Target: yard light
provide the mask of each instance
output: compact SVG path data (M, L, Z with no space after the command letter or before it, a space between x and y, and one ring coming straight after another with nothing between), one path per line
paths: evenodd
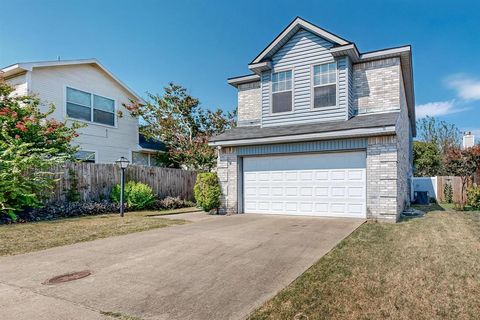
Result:
M124 189L125 181L124 177L125 175L125 169L127 168L129 164L129 160L122 156L121 158L114 162L121 168L121 181L120 200L120 216L123 217L124 215Z

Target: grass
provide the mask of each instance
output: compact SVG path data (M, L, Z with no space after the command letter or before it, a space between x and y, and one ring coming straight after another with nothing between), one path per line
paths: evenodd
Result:
M186 223L184 220L165 219L153 217L151 215L157 215L160 211L144 211L140 212L127 212L123 219L117 214L111 214L64 219L52 221L46 221L31 223L6 225L0 226L0 256L20 254L65 245L125 234ZM162 214L175 214L193 210L191 207L175 210L161 211Z
M439 210L428 212L425 217L408 220L395 224L367 223L363 225L281 292L250 315L250 320L269 319L457 319L477 319L480 312L480 212L458 212L448 209L443 211Z
M172 215L191 212L196 212L201 211L201 210L195 207L185 207L187 208L183 208L172 210L167 210L155 211L147 212L146 216L157 216Z

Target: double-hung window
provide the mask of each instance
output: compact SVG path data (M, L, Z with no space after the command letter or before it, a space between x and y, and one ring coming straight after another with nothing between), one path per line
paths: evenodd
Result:
M68 87L67 88L67 93L66 106L67 116L71 118L102 124L113 126L115 125L115 104L114 100L104 97Z
M276 72L272 74L272 104L271 113L277 113L288 112L292 111L292 70L286 71Z
M329 63L327 64L317 65L313 67L313 107L316 108L327 107L336 105L337 87L337 68L336 63Z

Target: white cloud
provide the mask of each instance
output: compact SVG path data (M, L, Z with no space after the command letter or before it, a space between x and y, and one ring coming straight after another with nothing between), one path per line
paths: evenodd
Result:
M445 101L431 102L425 104L417 105L416 108L416 115L417 119L423 118L427 116L435 117L436 116L441 116L459 112L466 110L465 108L459 108L454 100Z
M466 75L461 74L457 74L447 78L446 83L449 87L455 89L457 92L457 96L462 99L467 100L480 100L480 80L475 79Z

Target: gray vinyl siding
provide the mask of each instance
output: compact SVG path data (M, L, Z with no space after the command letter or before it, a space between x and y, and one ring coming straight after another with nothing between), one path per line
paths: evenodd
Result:
M337 59L338 81L337 80L338 86L337 90L338 92L337 105L342 112L343 119L347 119L348 101L348 90L349 92L348 83L348 64L346 56L341 58Z
M348 80L348 84L347 88L348 92L348 118L350 118L356 115L355 109L354 106L354 101L353 80L353 66L352 62L350 58L347 58L347 65L348 71L347 69Z
M343 120L347 119L348 99L348 62L346 58L337 59L338 77L337 100L337 105L332 107L327 107L316 110L312 110L312 95L311 70L313 65L334 62L334 58L328 51L333 44L305 30L300 30L276 53L273 55L272 60L273 71L291 69L293 72L293 112L281 114L271 114L270 109L271 97L270 86L270 79L271 75L270 71L264 72L261 77L262 83L261 87L262 91L262 126L266 127L270 126L295 124L324 121Z
M241 156L273 154L294 153L316 152L320 152L345 150L366 149L367 145L367 138L353 138L351 139L343 139L319 141L302 142L294 143L272 144L264 145L242 146L238 147L237 154Z

